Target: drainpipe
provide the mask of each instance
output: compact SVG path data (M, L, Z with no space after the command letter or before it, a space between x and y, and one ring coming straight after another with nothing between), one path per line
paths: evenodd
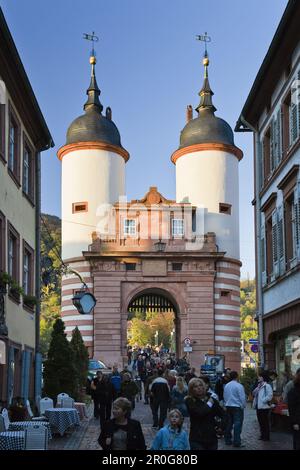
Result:
M258 134L258 130L251 125L241 115L241 120L254 134L255 156L256 179L255 184L255 197L256 203L255 208L256 230L255 237L256 235L257 259L256 273L257 277L257 299L258 303L257 307L258 319L259 341L259 349L261 366L263 369L265 364L264 341L263 313L264 311L263 300L262 283L261 260L262 260L261 245L261 212L260 189L260 184L258 174L258 170L260 167L259 157L261 153L260 150L260 144Z
M41 214L41 157L40 152L37 152L36 157L35 185L36 183L35 214L36 223L35 236L36 243L35 250L35 295L38 301L36 305L35 314L35 379L34 390L35 400L39 396L41 396L41 365L40 342L40 314L41 310L40 297L40 290L41 286L40 279L40 260L41 226L40 218Z

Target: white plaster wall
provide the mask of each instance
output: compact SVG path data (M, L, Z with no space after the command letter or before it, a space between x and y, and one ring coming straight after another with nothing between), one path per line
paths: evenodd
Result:
M62 258L66 259L82 255L82 251L88 249L88 245L92 243L91 235L101 221L101 205L106 203L113 204L118 201L120 195L125 195L125 161L120 155L107 151L95 149L73 151L65 155L62 160ZM76 202L88 202L88 212L78 213L72 214L72 204Z
M180 202L185 201L204 208L204 232L215 232L218 246L220 251L226 251L226 255L239 260L239 188L238 161L237 157L227 152L211 150L188 153L180 157L176 162L176 202ZM219 203L224 203L231 204L231 215L219 214Z
M300 284L300 271L292 274L284 279L280 282L275 284L274 288L268 289L263 295L264 309L264 313L266 314L287 304L299 298Z

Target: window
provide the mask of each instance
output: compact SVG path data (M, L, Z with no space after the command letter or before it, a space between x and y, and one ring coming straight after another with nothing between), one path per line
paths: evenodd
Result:
M25 295L33 295L33 281L34 267L33 263L34 253L30 246L24 241L23 242L23 285L22 285Z
M0 158L2 158L5 162L5 105L0 103Z
M290 130L289 132L290 126L290 115L291 99L291 95L290 90L289 92L285 98L282 105L282 138L283 154L286 155L290 145Z
M5 218L4 214L0 211L0 271L5 271L5 233L6 235L5 228Z
M133 219L124 219L124 235L127 236L135 236L136 234L136 221Z
M264 165L263 163L264 184L266 184L270 177L271 170L270 157L270 127L266 132L263 139L263 159Z
M172 270L175 271L182 271L182 263L172 263Z
M135 271L136 269L136 263L125 263L126 271Z
M72 213L85 212L89 211L88 210L88 202L77 202L72 204Z
M19 183L20 177L20 125L12 108L10 106L9 122L9 126L8 143L9 147L8 152L8 168L11 175L19 186L21 184Z
M287 269L292 268L300 258L300 183L297 179L299 174L299 165L294 165L278 185L278 189L282 190L283 196L283 232L286 263Z
M292 83L291 90L291 104L289 109L290 131L290 146L293 145L298 138L300 133L300 104L299 100L300 88L300 70Z
M225 298L230 298L231 291L227 290L222 290L220 294L220 297Z
M19 262L20 238L18 233L10 223L8 223L8 273L18 285L19 282ZM10 292L16 299L19 295L14 295L14 292Z
M34 197L34 163L33 152L24 134L23 145L23 192L33 203Z
M221 203L219 203L219 212L223 214L230 215L231 215L231 206L232 208L231 204Z
M184 234L184 220L182 219L173 219L172 222L172 233L174 237L182 237Z

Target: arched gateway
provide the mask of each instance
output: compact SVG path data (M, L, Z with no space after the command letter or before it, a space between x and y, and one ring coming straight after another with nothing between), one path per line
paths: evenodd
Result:
M158 346L163 343L172 352L176 354L180 349L179 339L180 337L180 325L178 308L170 293L161 289L147 289L149 290L144 290L132 298L128 306L127 337L127 343L129 343L132 338L131 337L132 320L138 317L139 320L150 324L156 321L158 330L154 327L148 329L150 333L152 330L152 334L146 342L151 344L153 346ZM165 322L161 323L158 317L160 315L164 315ZM140 344L140 346L145 346L145 344Z

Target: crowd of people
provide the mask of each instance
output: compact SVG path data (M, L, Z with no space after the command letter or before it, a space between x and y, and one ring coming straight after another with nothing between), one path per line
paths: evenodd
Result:
M217 450L218 440L223 436L226 445L236 447L244 447L241 439L245 409L247 402L245 391L236 371L226 369L212 390L208 375L197 376L194 368L190 368L186 358L176 360L176 356L165 351L159 351L148 346L144 348L128 348L128 363L120 373L115 365L110 376L98 371L91 385L95 418L100 418L100 426L101 430L98 442L104 450L146 449L145 441L140 423L131 417L137 400L143 399L145 405L150 405L153 419L153 428L158 431L151 445L151 450ZM260 371L252 389L253 405L256 411L260 432L259 440L270 441L270 413L273 398L272 377L265 371ZM296 374L286 394L293 434L293 449L300 449L300 368ZM185 418L190 420L189 436L183 425Z

